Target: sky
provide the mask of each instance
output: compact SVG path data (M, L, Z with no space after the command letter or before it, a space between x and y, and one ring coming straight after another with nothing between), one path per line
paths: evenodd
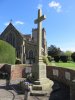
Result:
M38 9L42 8L42 12L45 16L46 14L46 20L43 21L43 27L45 28L46 32L47 45L49 46L51 45L55 45L55 46L60 48L61 50L66 51L68 50L75 51L75 0L0 0L0 33L4 30L11 20L12 20L13 25L22 33L25 34L31 34L32 32L32 28L37 28L37 26L38 25L34 24L34 20L37 19Z

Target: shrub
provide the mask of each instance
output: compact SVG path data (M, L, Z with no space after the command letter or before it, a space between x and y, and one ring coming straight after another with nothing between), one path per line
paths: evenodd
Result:
M6 63L11 64L15 64L16 57L15 52L15 47L14 49L11 45L4 41L0 40L0 63Z
M21 64L21 60L17 58L16 59L15 65L16 64Z
M71 55L72 60L75 62L75 53L74 51Z
M49 56L47 57L50 62L51 62L51 56Z
M55 56L54 59L55 62L59 62L60 58L59 56Z
M62 62L67 62L68 58L68 56L64 55L62 55L61 54L60 59Z
M48 47L48 55L52 57L60 55L61 51L60 48L59 48L54 45L50 45L52 46Z
M47 57L43 56L43 62L47 64L48 66L49 62L49 61Z
M68 55L68 61L72 61L71 54L72 56L72 52L71 51L68 51L64 52L67 57Z

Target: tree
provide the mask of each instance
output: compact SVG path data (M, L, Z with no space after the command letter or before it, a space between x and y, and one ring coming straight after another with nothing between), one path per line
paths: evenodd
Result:
M59 56L54 56L54 58L55 62L59 62L60 58Z
M59 56L61 52L60 48L55 47L57 46L51 45L52 46L48 47L48 55L52 57Z
M72 55L72 51L67 51L63 53L67 56L68 56L68 61L71 61L72 60L71 55Z
M51 63L51 56L47 56L48 59Z
M73 52L71 56L72 59L75 63L75 52Z
M66 56L65 54L60 56L60 60L63 62L67 62L68 58L68 56Z

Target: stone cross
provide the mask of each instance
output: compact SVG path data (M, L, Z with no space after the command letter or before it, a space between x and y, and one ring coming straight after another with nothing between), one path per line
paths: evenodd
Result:
M42 59L42 49L41 51L42 47L42 21L46 19L46 16L42 15L42 10L40 8L38 11L38 18L33 22L36 24L38 24L38 28L37 41L37 60L39 63Z
M51 93L53 84L53 81L49 80L46 75L47 75L46 72L46 64L43 62L42 57L42 52L41 54L42 50L41 52L42 48L42 21L46 18L43 14L42 16L42 12L40 8L38 11L38 17L35 21L35 24L38 24L38 28L37 41L37 48L38 46L37 51L37 57L36 64L35 62L32 66L32 79L34 80L34 84L32 85L32 89L33 93L30 94L34 95L37 94L38 95L43 94L45 91L45 94L43 95L50 94ZM34 90L35 88L36 92Z
M46 78L46 65L47 64L43 63L42 54L42 21L46 18L43 14L42 16L42 11L40 8L38 11L38 18L34 21L36 25L37 24L38 24L38 28L37 39L37 55L36 62L37 63L33 64L32 69L32 76L33 76L35 80L40 80L42 78Z

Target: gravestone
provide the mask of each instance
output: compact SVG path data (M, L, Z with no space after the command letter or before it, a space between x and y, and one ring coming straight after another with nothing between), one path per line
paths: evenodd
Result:
M44 90L49 92L51 89L52 91L53 81L49 80L46 76L46 65L43 61L42 48L42 21L45 20L46 17L43 15L42 16L42 11L40 8L38 11L38 18L34 21L36 25L37 24L38 24L38 28L37 41L37 53L36 62L37 63L33 64L32 69L32 75L35 81L34 82L35 85L32 86L33 91L34 89L37 90Z

